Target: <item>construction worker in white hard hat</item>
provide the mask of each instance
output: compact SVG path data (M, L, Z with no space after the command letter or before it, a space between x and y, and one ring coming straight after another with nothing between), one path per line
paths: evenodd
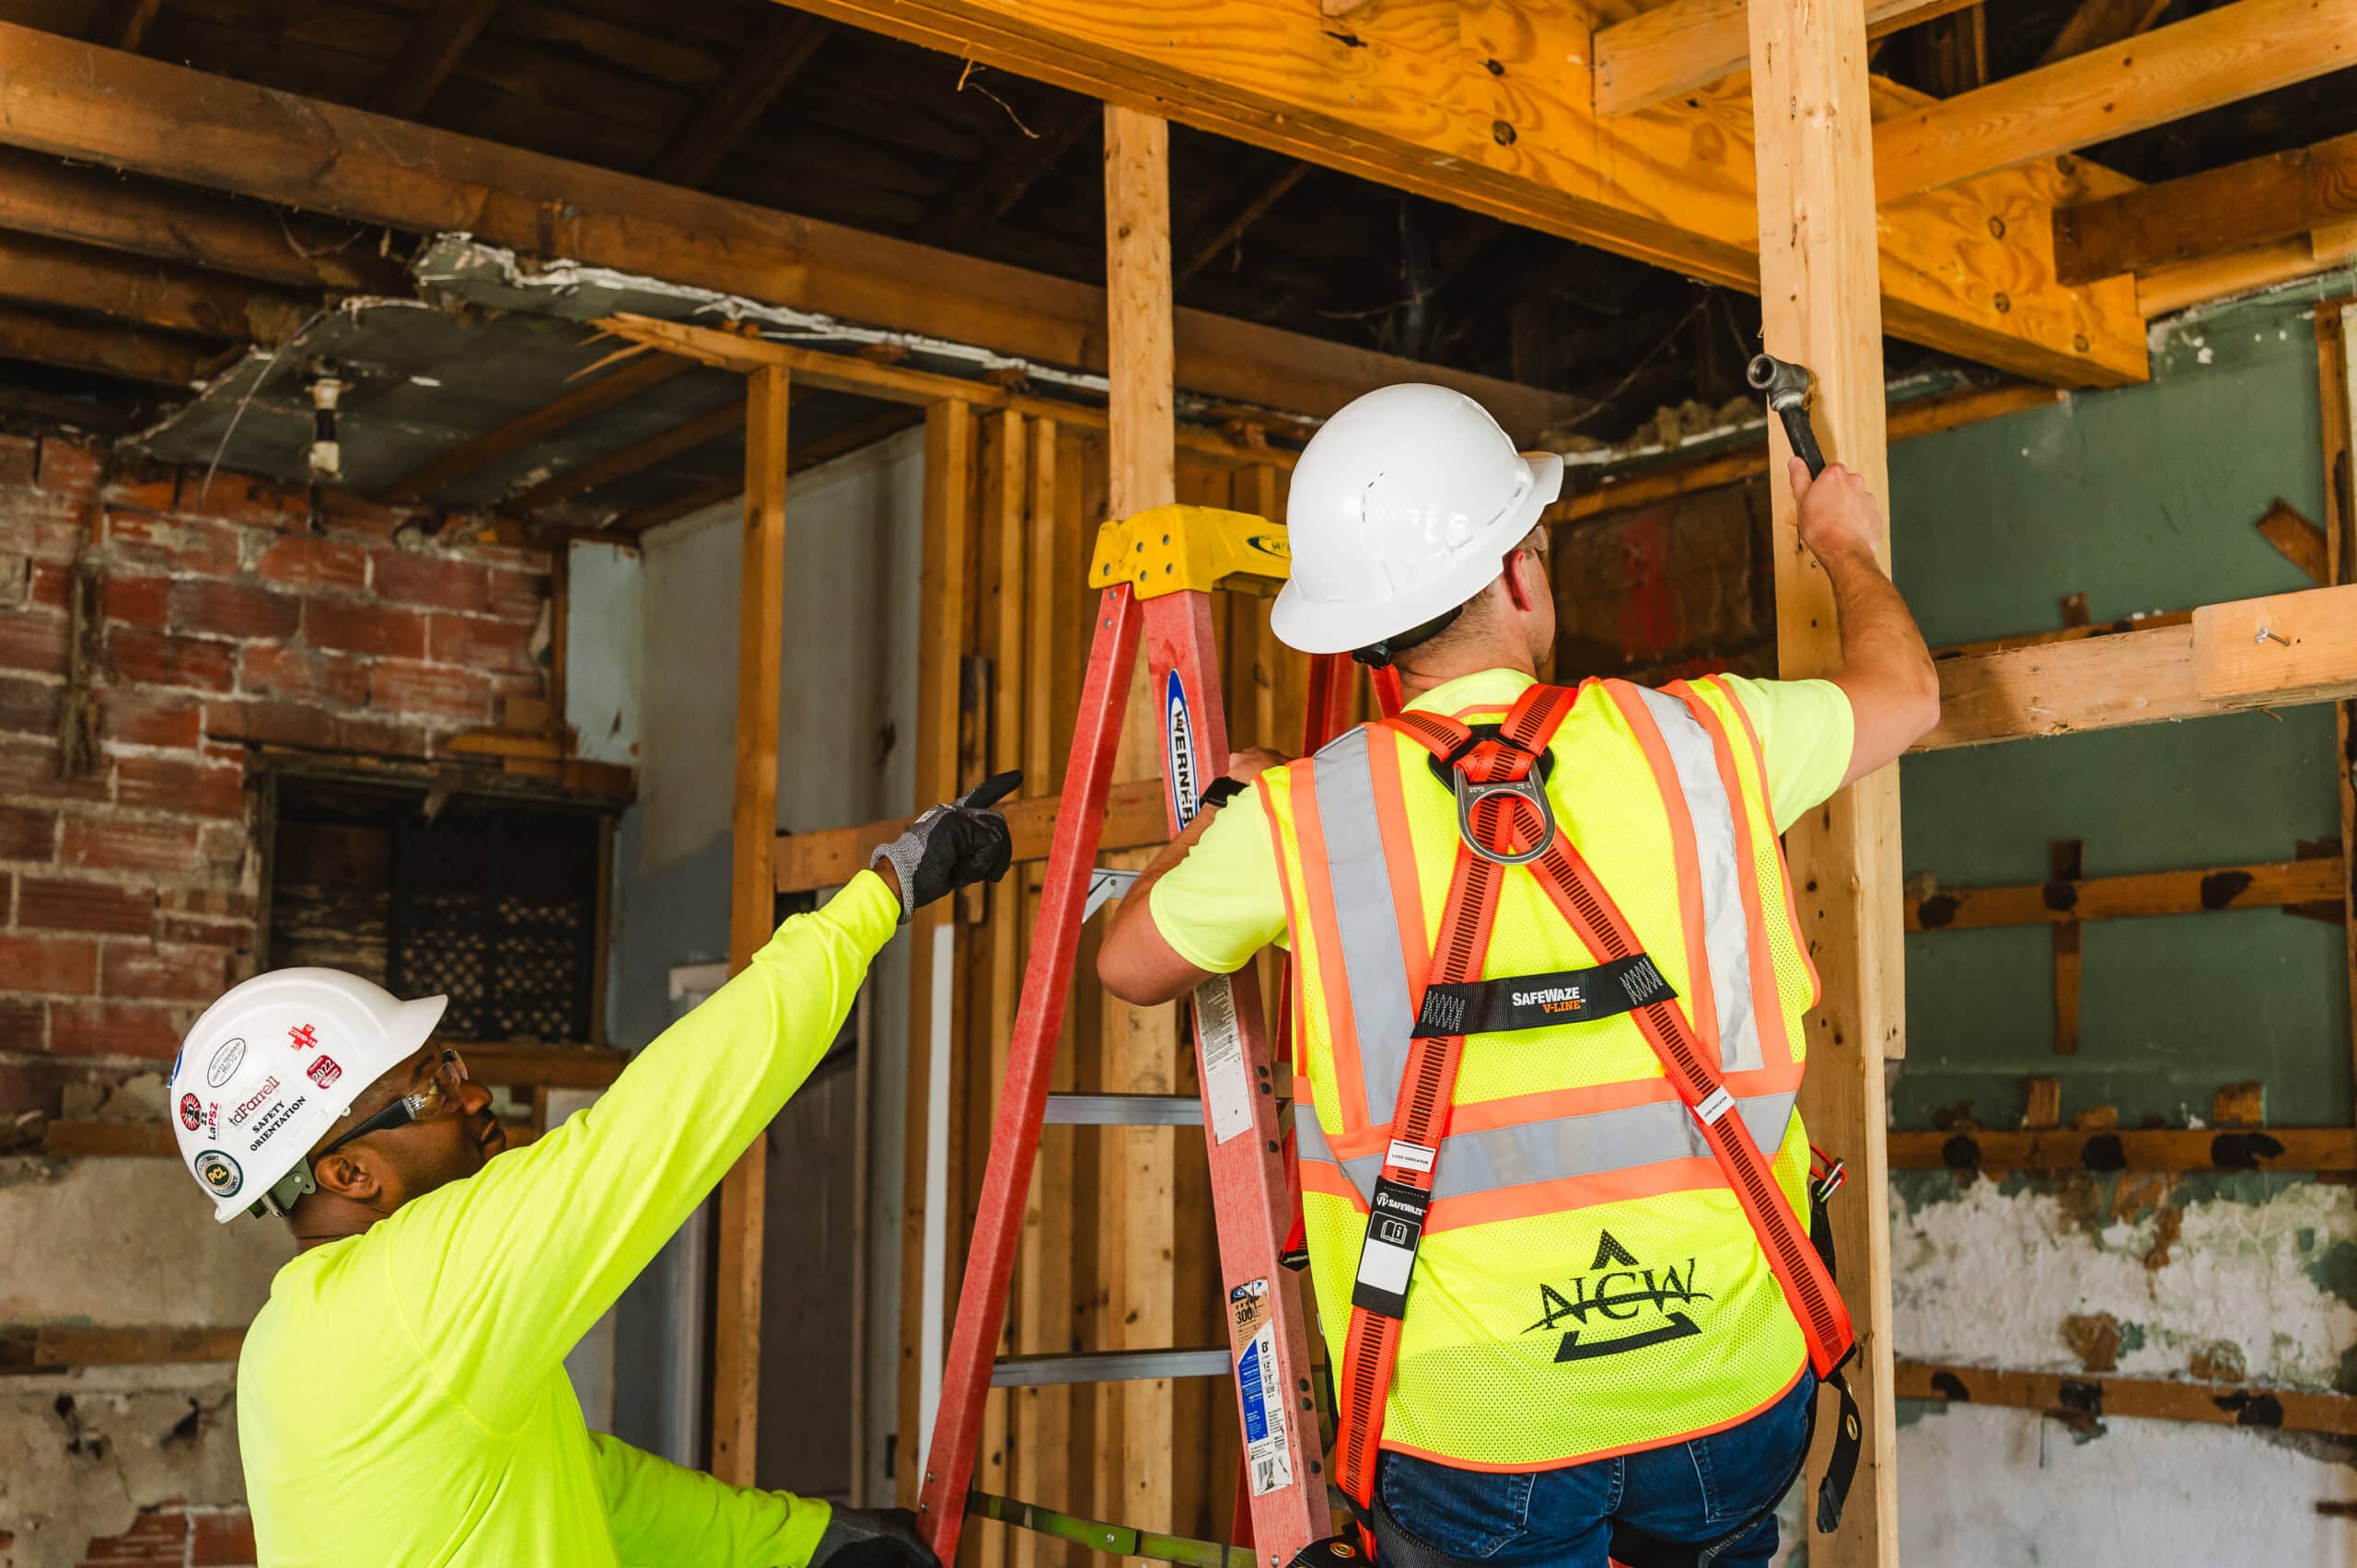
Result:
M174 1065L169 1086L181 1155L225 1223L249 1213L279 1216L298 1242L243 1342L237 1386L239 1445L261 1567L611 1568L654 1563L738 1568L938 1568L907 1513L854 1511L780 1493L735 1488L586 1429L563 1359L772 1121L837 1035L872 958L913 908L1008 868L1010 834L992 805L1019 780L1007 773L920 818L819 912L789 918L743 971L636 1056L596 1104L513 1152L460 1055L432 1040L445 998L401 1001L362 978L318 968L267 972L231 989L197 1021Z
M1793 468L1801 538L1829 575L1839 611L1845 666L1829 679L1780 682L1716 675L1652 690L1616 680L1543 686L1556 628L1544 512L1562 483L1559 457L1520 453L1481 407L1454 390L1406 384L1360 397L1320 428L1296 463L1288 501L1293 571L1272 610L1275 633L1293 647L1395 667L1408 708L1297 761L1241 753L1211 797L1251 797L1204 814L1146 870L1102 946L1098 971L1109 991L1136 1004L1174 998L1277 942L1293 953L1295 1128L1314 1293L1337 1373L1337 1477L1383 1565L1766 1564L1778 1543L1773 1505L1799 1471L1820 1377L1837 1386L1850 1464L1857 1438L1840 1371L1852 1337L1812 1213L1829 1191L1794 1107L1817 984L1778 838L1783 829L1848 783L1889 762L1937 720L1938 686L1923 640L1876 558L1878 507L1854 473ZM1840 1458L1817 1505L1839 1513Z

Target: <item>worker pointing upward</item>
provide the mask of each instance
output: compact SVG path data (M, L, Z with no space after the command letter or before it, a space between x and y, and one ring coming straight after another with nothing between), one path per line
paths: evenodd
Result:
M169 1083L182 1155L224 1221L267 1211L284 1219L300 1243L244 1341L238 1384L238 1438L262 1568L936 1568L907 1514L854 1512L784 1493L736 1489L586 1429L563 1359L772 1121L838 1034L871 960L911 910L967 884L1004 875L1012 848L1004 818L985 808L1020 781L1007 773L920 818L819 912L788 920L740 974L638 1054L597 1104L514 1153L459 1055L431 1041L446 999L400 1002L366 980L319 968L279 970L242 982L208 1009L187 1038Z
M1397 666L1409 709L1288 766L1264 753L1233 760L1252 800L1205 813L1144 873L1098 957L1106 987L1135 1004L1172 999L1281 940L1294 954L1296 1133L1315 1292L1339 1373L1337 1478L1359 1505L1385 1568L1411 1564L1767 1563L1777 1543L1772 1507L1801 1467L1818 1376L1838 1380L1851 1334L1825 1259L1809 1243L1811 1145L1794 1106L1817 987L1777 835L1842 785L1889 762L1937 720L1937 681L1921 634L1876 560L1877 505L1853 473L1794 467L1801 537L1832 581L1846 664L1831 679L1782 682L1713 676L1656 691L1605 679L1565 690L1538 684L1556 631L1542 512L1561 489L1560 458L1519 454L1482 408L1454 390L1408 384L1368 393L1329 420L1298 459L1288 501L1294 570L1272 611L1275 633L1293 647Z

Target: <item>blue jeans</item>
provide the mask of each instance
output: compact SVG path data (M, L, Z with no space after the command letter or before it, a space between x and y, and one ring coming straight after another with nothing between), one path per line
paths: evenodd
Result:
M1665 1540L1702 1543L1723 1536L1770 1503L1799 1458L1817 1380L1805 1371L1793 1390L1755 1417L1713 1434L1608 1459L1527 1474L1461 1469L1398 1453L1383 1454L1379 1472L1380 1500L1391 1524L1412 1539L1400 1557L1421 1545L1446 1558L1504 1568L1606 1568L1612 1523L1616 1519ZM1772 1514L1723 1552L1715 1568L1764 1568L1775 1552L1780 1534Z

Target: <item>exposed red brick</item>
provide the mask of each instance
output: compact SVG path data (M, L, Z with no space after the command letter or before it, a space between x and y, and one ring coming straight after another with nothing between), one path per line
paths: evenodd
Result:
M160 472L129 476L119 475L105 485L99 494L108 507L155 513L169 512L177 508L180 491L180 475L177 470L166 470Z
M122 1536L92 1539L84 1547L85 1560L76 1568L148 1568L166 1563L193 1568L236 1568L257 1562L256 1542L250 1517L243 1513L229 1514L192 1513L166 1505L144 1516Z
M105 520L109 558L129 571L219 577L235 576L240 569L240 540L244 530L225 523L201 518L170 518L128 510L109 510Z
M0 730L52 736L55 733L60 699L64 688L60 684L8 676L0 676Z
M368 699L367 665L359 658L296 646L256 645L242 650L239 670L239 689L244 691L331 703L342 706L358 706Z
M304 604L302 624L305 639L315 646L389 657L420 658L424 656L426 645L426 617L416 611L328 598L311 598Z
M64 818L59 864L92 869L134 873L169 874L193 870L196 861L198 825L192 822L162 822L78 815Z
M106 617L110 621L160 631L168 624L171 581L166 577L128 575L110 573L103 583L102 601Z
M529 623L438 614L432 618L431 656L435 662L463 666L472 669L496 671L532 671L540 668L528 651L533 626Z
M169 593L172 626L183 633L240 640L280 641L291 636L302 620L301 598L236 582L185 580L173 583Z
M207 1005L226 988L227 954L219 947L164 947L144 943L106 943L103 951L101 993L110 999L187 1001Z
M196 757L167 755L130 755L118 760L116 772L116 800L121 807L209 817L242 817L245 807L244 786L245 769L240 764L217 762Z
M70 562L81 548L88 529L81 505L42 494L20 492L7 497L0 508L0 548L41 561Z
M0 1051L39 1052L47 1050L47 1005L40 1002L0 997Z
M234 869L241 864L251 841L243 822L229 823L215 822L203 825L199 830L198 848L202 858L217 868Z
M482 564L441 554L412 554L397 551L378 554L374 561L372 584L375 596L383 600L457 611L487 612L491 607L489 574Z
M56 561L27 561L26 602L34 607L63 612L67 607L72 570L71 563Z
M263 582L304 589L325 589L353 593L363 593L367 587L370 552L356 543L304 534L283 538L264 550L258 565L258 575Z
M38 469L38 444L32 437L0 436L0 486L27 486L36 482Z
M109 744L193 749L200 742L203 700L192 694L144 687L111 686L98 689L96 694L100 708L102 735Z
M216 643L126 627L113 630L106 640L109 661L118 680L218 691L229 691L234 681L234 650Z
M205 735L220 739L323 749L333 748L338 742L338 721L331 713L301 703L265 699L243 702L209 702L204 706L203 727Z
M11 992L63 993L86 996L95 992L97 974L97 944L87 938L27 935L21 932L0 932L0 980Z
M35 480L43 490L64 493L80 493L94 488L104 473L104 454L99 449L59 436L46 436L40 440Z
M505 619L537 621L548 594L548 578L542 575L519 571L493 570L490 574L490 607L493 613Z
M156 896L152 889L110 883L27 875L19 881L17 923L20 928L78 931L123 935L147 936L154 928Z
M238 889L225 887L186 886L158 889L158 905L168 913L196 913L250 921L254 912L254 900Z
M56 1002L50 1005L50 1050L54 1055L134 1055L168 1063L179 1051L182 1031L174 1009L154 1003Z
M393 756L418 758L428 754L431 731L425 727L356 718L343 721L340 726L341 745L351 750Z
M167 913L161 919L159 934L163 940L204 946L233 951L251 949L256 925L251 920L233 920L179 916Z
M371 707L407 718L439 721L447 725L479 726L491 723L493 716L489 678L474 670L459 666L417 664L389 660L374 663L368 671Z
M66 667L67 621L63 615L44 610L13 610L0 614L0 668L64 676Z
M52 853L55 837L55 813L17 806L0 805L0 860L47 860Z
M58 749L53 740L38 740L18 737L0 737L0 795L27 796L46 799L105 800L108 793L108 780L102 769L87 777L63 778L58 770Z
M177 507L250 528L276 530L309 528L310 500L304 491L290 490L262 479L215 472L208 490L203 487L201 478L183 470Z

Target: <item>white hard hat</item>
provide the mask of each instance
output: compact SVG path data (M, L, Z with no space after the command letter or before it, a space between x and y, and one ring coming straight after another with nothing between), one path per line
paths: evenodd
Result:
M1487 411L1469 396L1443 387L1409 382L1366 392L1336 412L1313 436L1294 468L1287 504L1292 571L1272 609L1272 629L1291 647L1315 654L1351 652L1410 631L1469 601L1500 573L1504 555L1527 534L1562 489L1562 459L1553 453L1521 454Z
M404 1003L366 979L322 968L290 968L264 973L238 984L209 1007L189 1032L173 1064L168 1086L180 1151L192 1174L215 1201L215 1220L224 1223L271 1200L281 1213L311 1186L306 1156L310 1148L375 1080L416 1052L428 1040L447 1003L444 995Z

